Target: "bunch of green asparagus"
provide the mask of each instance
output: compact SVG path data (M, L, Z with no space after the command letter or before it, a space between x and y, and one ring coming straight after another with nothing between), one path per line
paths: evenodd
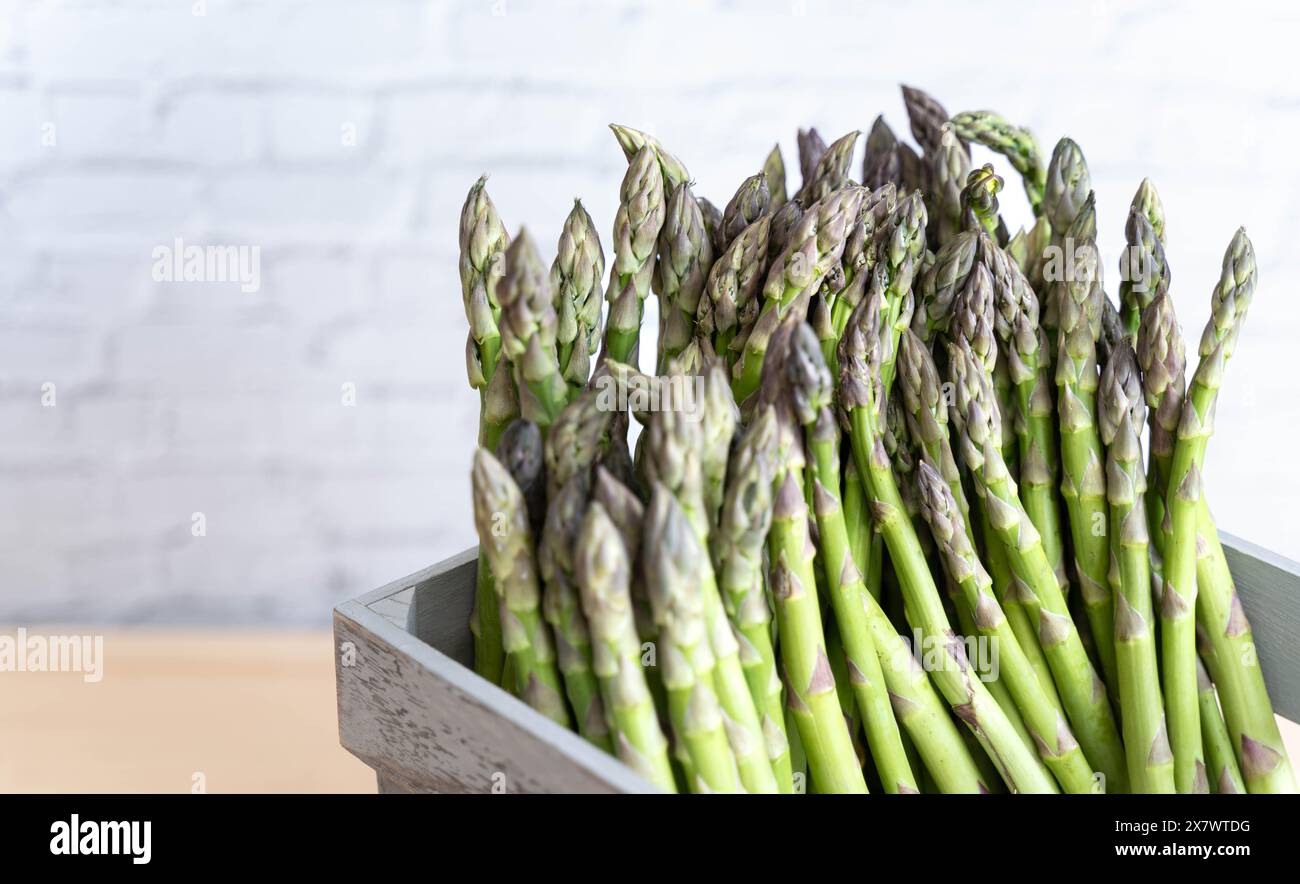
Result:
M608 265L594 221L579 202L567 217L550 269L526 231L509 237L481 179L472 186L460 217L461 281L468 323L468 378L481 397L480 437L471 475L480 551L473 629L477 672L623 761L666 792L1295 792L1251 635L1209 511L1202 472L1219 392L1257 284L1254 251L1243 229L1229 243L1191 374L1173 306L1162 205L1150 181L1141 182L1128 216L1117 304L1104 289L1094 198L1082 150L1065 138L1045 157L1031 132L987 111L951 114L921 89L902 89L915 149L878 117L867 136L860 182L851 179L857 131L827 145L814 128L798 133L800 184L791 194L779 145L720 209L695 193L688 169L651 135L613 125L626 160ZM1003 178L972 160L974 146L1001 154L1021 177L1035 224L1011 234L999 211ZM642 339L644 307L652 292L658 298L658 335ZM640 357L641 341L655 341L654 360Z

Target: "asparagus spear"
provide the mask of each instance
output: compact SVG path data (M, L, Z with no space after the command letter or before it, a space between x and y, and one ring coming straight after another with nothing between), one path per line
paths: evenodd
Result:
M556 300L557 325L557 352L560 371L568 386L570 399L579 394L588 381L591 366L590 357L596 353L599 342L601 311L601 285L605 264L603 251L593 221L579 200L575 200L574 207L563 225L556 257L550 269L550 284Z
M775 144L764 161L763 169L770 195L770 209L775 212L787 201L786 178L785 165L779 144Z
M774 357L764 368L763 400L758 407L772 406L777 424L777 446L772 523L767 536L769 583L778 626L779 646L787 692L787 708L806 756L816 790L825 793L865 793L866 785L839 702L826 648L816 588L815 551L809 528L809 512L804 494L806 461L801 436L789 397L783 395L784 349L794 319L786 319L774 339Z
M1146 488L1142 465L1140 436L1145 415L1139 371L1133 351L1124 342L1109 359L1102 374L1099 402L1099 425L1107 453L1107 493L1112 517L1111 552L1119 578L1119 590L1115 596L1115 644L1120 687L1119 696L1130 783L1134 792L1174 792L1173 766L1161 696L1154 641L1148 527L1142 505Z
M515 676L513 691L535 709L565 727L570 724L550 634L540 614L541 589L533 549L532 535L522 494L506 469L488 452L481 448L475 453L472 475L475 521L483 552L492 568L499 602L504 647L511 660L511 668Z
M764 304L744 344L742 355L733 372L733 390L737 402L743 403L758 387L768 342L777 325L800 295L810 298L827 272L841 258L850 222L854 219L867 191L860 187L848 187L812 204L792 234L790 242L768 272L763 289Z
M580 733L589 740L607 751L612 751L608 722L593 664L592 642L575 575L574 551L591 490L590 475L586 470L572 476L549 502L546 518L538 546L538 564L543 581L542 612L555 637L558 664Z
M1075 243L1075 263L1071 279L1058 288L1059 352L1056 364L1063 478L1061 489L1068 513L1080 592L1108 688L1114 693L1118 684L1114 642L1114 607L1109 586L1108 508L1106 502L1105 458L1096 424L1097 402L1097 347L1102 303L1101 270L1095 242L1088 240Z
M1030 249L1032 264L1027 273L1030 279L1048 293L1044 300L1041 322L1048 335L1050 359L1055 360L1057 353L1057 311L1060 298L1055 292L1068 282L1069 273L1063 265L1062 257L1068 257L1080 242L1067 240L1067 233L1091 192L1090 174L1081 150L1071 139L1064 138L1057 143L1048 167L1042 214L1050 229L1050 249Z
M698 331L710 339L716 352L734 364L734 352L731 346L740 327L756 318L759 308L757 296L767 261L770 216L764 215L742 231L713 264L706 285L706 296L699 300Z
M601 466L596 466L592 490L592 502L600 504L604 513L613 523L618 530L632 569L629 584L629 591L637 634L642 643L655 643L659 637L643 578L643 563L641 559L641 545L644 526L644 506L630 488ZM652 693L662 687L655 658L649 656L641 662L647 670L647 677Z
M963 227L962 191L970 174L970 159L964 143L952 131L950 127L945 127L938 148L926 157L931 157L929 171L930 188L928 195L933 207L936 220L935 237L937 244L943 245L953 238Z
M505 428L520 412L510 371L496 372L501 350L500 311L497 290L503 267L502 255L510 239L485 188L485 175L471 187L461 212L459 224L459 269L465 311L469 327L466 352L467 369L470 385L480 393L479 444L491 449L496 447ZM475 600L469 627L474 637L475 672L495 683L501 683L504 661L498 606L489 565L482 552L477 563Z
M1219 706L1214 685L1199 658L1197 664L1198 690L1198 704L1201 723L1203 748L1208 768L1208 776L1213 792L1217 794L1244 794L1246 788L1234 754L1232 741Z
M736 760L732 753L724 723L724 717L715 691L716 665L698 579L702 555L693 526L669 489L657 483L653 488L645 527L644 546L656 553L644 557L646 582L661 638L659 657L674 732L689 756L693 791L742 792Z
M1014 125L992 111L961 112L952 119L952 124L957 135L965 141L978 142L1006 157L1023 179L1025 191L1035 215L1041 214L1046 182L1046 175L1037 141L1029 130Z
M991 270L994 287L994 329L1000 344L1000 354L1005 353L1010 379L1016 388L1014 419L1020 451L1019 487L1022 502L1042 540L1044 548L1061 585L1068 588L1057 493L1060 471L1052 378L1045 335L1039 326L1039 302L1027 279L1005 252L994 248L981 248L981 258Z
M1195 682L1195 624L1197 516L1201 497L1201 471L1207 442L1212 431L1214 410L1226 363L1231 356L1253 296L1257 278L1254 250L1243 228L1238 230L1225 255L1221 277L1212 295L1211 317L1202 336L1200 348L1201 361L1191 379L1183 405L1168 479L1166 504L1170 526L1165 549L1165 594L1162 607L1162 642L1165 692L1175 763L1176 784L1179 792L1207 792ZM1264 752L1247 754L1243 745L1243 773L1248 781L1268 775L1285 764L1285 756L1263 745Z
M695 336L697 312L709 270L713 263L713 248L704 226L702 212L687 183L674 186L668 198L665 221L659 235L659 259L656 264L661 320L658 366L661 371L686 348Z
M761 719L751 695L739 655L740 647L729 622L707 553L709 525L708 499L705 489L703 415L691 414L684 408L670 406L657 412L646 428L646 470L651 482L672 492L695 531L699 553L691 552L691 578L696 581L715 662L714 687L727 721L727 734L745 789L751 792L777 792L777 784L764 740ZM693 402L694 409L709 409L717 399L706 395L703 402ZM734 403L726 402L725 407L734 409Z
M715 253L720 255L724 249L722 238L723 217L722 212L717 206L706 198L701 197L696 200L700 208L704 226Z
M722 598L740 644L740 657L754 701L762 720L762 734L780 791L792 791L790 748L785 727L781 683L777 671L771 623L772 618L765 592L763 573L763 545L771 523L772 482L775 469L777 426L775 413L770 407L763 409L740 437L730 462L728 479L717 531L712 538L712 555Z
M615 413L605 406L598 391L588 390L564 408L546 436L544 447L547 499L554 499L566 483L577 474L588 471L600 457L601 449L608 438Z
M891 216L888 240L881 239L879 266L883 271L885 282L882 307L885 333L882 339L882 390L886 400L891 391L896 365L899 336L910 325L914 310L912 288L916 272L925 249L927 216L921 193L913 193L899 203L897 210Z
M593 643L592 667L599 680L600 693L613 725L613 743L618 757L653 784L670 793L676 790L665 741L640 661L640 646L634 620L630 591L631 560L617 528L600 503L591 502L576 538L575 575Z
M559 368L557 349L558 319L552 297L548 272L526 231L521 230L504 254L505 269L498 287L498 295L502 306L501 321L502 349L513 365L523 416L538 425L544 432L554 421L567 402L568 388Z
M725 367L718 359L708 361L702 375L702 413L700 419L703 445L699 456L704 479L704 498L706 514L710 528L716 525L724 497L730 450L739 421L739 411L732 397Z
M1295 787L1259 665L1250 624L1240 604L1206 500L1202 492L1197 515L1197 543L1204 553L1197 556L1197 605L1198 633L1203 636L1211 651L1205 658L1219 687L1223 713L1240 759L1244 760L1249 752L1260 774L1246 780L1251 791L1293 791ZM1161 525L1164 507L1151 505L1166 497L1178 423L1184 400L1184 350L1168 292L1162 292L1143 312L1139 335L1139 358L1143 367L1144 389L1150 409L1151 490L1147 495L1154 540L1163 549L1166 534ZM1270 765L1276 754L1283 759L1280 764Z
M815 128L811 127L807 130L799 129L797 135L798 154L801 174L801 189L806 188L812 181L818 164L827 149L824 141Z
M947 329L951 321L953 303L961 289L966 285L978 254L979 239L976 232L962 231L938 249L934 265L922 276L917 306L913 314L912 329L923 342L930 343L936 333Z
M659 141L649 134L623 125L611 124L610 128L614 134L627 159L631 164L642 149L650 148L661 168L665 191L671 188L691 181L691 176L681 161L667 151Z
M506 428L495 453L496 457L508 470L524 497L530 525L535 534L540 531L546 514L546 493L544 452L542 436L537 425L519 418Z
M811 179L805 181L804 185L794 199L809 207L846 186L852 157L860 132L856 130L841 137L831 144L819 158L813 170Z
M759 173L748 178L744 181L728 203L723 214L723 226L722 231L724 244L729 245L742 231L759 218L767 214L772 202L771 193L765 173Z
M829 596L846 657L851 691L864 727L871 756L887 793L918 792L918 787L905 752L863 606L866 587L849 550L849 540L840 497L840 435L831 410L833 386L816 337L807 325L800 324L792 333L787 349L785 379L797 418L804 428L818 534L818 547Z
M992 165L986 164L980 168L971 171L960 196L962 223L963 228L983 230L987 235L996 239L1001 239L1005 233L999 214L999 204L997 196L1004 183L1002 178L994 173Z
M1165 242L1165 216L1163 206L1155 187L1148 178L1144 178L1135 194L1131 206L1148 220L1162 246Z
M802 220L805 213L803 208L796 200L790 200L772 215L767 257L769 261L779 256L789 243L791 237Z
M460 258L460 273L465 312L470 328L467 352L468 372L471 386L481 391L483 413L480 423L480 444L494 449L503 430L513 417L508 407L501 421L488 421L492 411L486 399L501 354L501 335L499 329L501 306L496 295L504 264L501 258L509 243L509 237L495 207L486 191L486 176L481 176L470 189L461 212L459 228Z
M1043 193L1042 212L1050 224L1054 243L1058 244L1080 210L1092 189L1088 167L1081 150L1075 142L1068 138L1062 138L1055 147L1047 170Z
M948 484L934 468L923 462L918 469L919 484L926 517L952 579L958 583L979 634L996 643L998 650L998 678L1005 682L1033 737L1037 750L1064 790L1071 793L1086 794L1093 792L1093 771L1053 699L1045 692L991 590L991 581L975 553L964 518Z
M1135 345L1142 312L1160 292L1167 290L1170 284L1170 276L1163 245L1156 230L1135 198L1135 204L1131 207L1125 229L1127 247L1121 262L1120 300L1122 305L1124 330L1131 344ZM1144 194L1140 189L1138 198Z
M930 675L959 718L969 727L1013 791L1056 792L1056 784L1026 745L973 670L949 624L935 583L891 472L881 435L883 422L881 364L887 331L884 325L882 296L871 292L855 312L840 348L840 404L848 419L853 452L860 475L865 476L879 530L883 534L905 599L909 621L940 654L940 662Z
M907 416L910 435L925 461L945 479L961 513L971 544L976 543L976 535L968 502L949 440L948 404L931 351L910 329L901 338L899 387ZM1061 708L1050 670L1028 610L1019 600L1019 586L1013 579L1005 552L982 511L980 520L995 591L1020 646L1037 675L1041 688L1056 707Z
M897 186L905 186L903 150L911 151L905 145L901 145L881 114L876 118L868 134L863 164L862 179L863 185L873 190L891 183Z
M614 255L606 298L610 305L606 327L604 349L609 358L626 363L634 361L645 299L649 293L657 239L666 217L664 173L652 147L645 145L632 156L620 189L620 205L614 221Z
M940 147L943 126L949 122L949 115L942 105L929 95L918 88L902 85L901 89L913 136L927 158L934 155Z
M1017 489L1002 465L998 414L987 372L965 342L957 339L947 348L956 397L949 412L960 437L959 449L973 479L994 536L1000 541L1019 582L1027 588L1025 599L1037 612L1039 641L1046 656L1068 720L1091 764L1104 775L1106 791L1125 792L1127 781L1123 751L1104 686L1093 670L1039 537L1018 498Z

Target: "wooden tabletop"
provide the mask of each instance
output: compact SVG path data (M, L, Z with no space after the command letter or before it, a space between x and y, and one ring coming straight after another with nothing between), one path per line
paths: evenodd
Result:
M375 792L374 774L338 744L332 637L328 632L303 632L91 630L28 627L29 635L103 634L103 678L90 684L78 673L0 672L0 792L193 792L201 787L208 792Z

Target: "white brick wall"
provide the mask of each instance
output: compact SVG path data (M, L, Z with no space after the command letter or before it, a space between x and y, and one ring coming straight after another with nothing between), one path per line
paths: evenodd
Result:
M688 162L702 192L721 204L778 137L792 162L794 127L815 122L828 137L868 125L880 110L905 132L898 80L928 87L954 111L990 105L1036 130L1047 148L1067 132L1087 151L1098 193L1104 248L1115 256L1129 199L1143 173L1153 176L1168 208L1176 298L1190 337L1198 335L1222 250L1237 223L1246 223L1258 247L1263 281L1210 454L1210 486L1222 525L1297 558L1300 538L1273 502L1300 493L1300 473L1273 467L1266 443L1300 427L1295 385L1280 370L1300 339L1299 273L1300 169L1294 161L1300 88L1292 57L1298 15L1286 4L1235 4L1228 20L1218 4L1110 3L867 4L809 0L354 2L98 0L0 3L0 619L324 623L332 604L471 544L466 474L478 403L463 381L463 324L455 264L455 220L467 186L482 171L507 222L552 243L574 196L581 196L603 230L611 226L623 160L604 124L618 120L656 131ZM227 284L154 283L150 252L180 236L188 243L260 246L262 290L249 295ZM1003 203L1014 222L1027 214L1014 184ZM207 536L191 536L191 513L207 515ZM43 383L57 385L57 406L41 407ZM357 406L341 406L342 384L356 383Z

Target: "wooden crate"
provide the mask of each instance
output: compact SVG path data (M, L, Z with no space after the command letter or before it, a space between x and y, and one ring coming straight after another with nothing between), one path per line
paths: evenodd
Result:
M336 607L334 617L340 743L376 771L380 792L579 792L616 793L656 791L631 770L472 671L472 640L467 626L474 595L476 550L471 550ZM1275 710L1292 721L1300 719L1300 564L1224 533L1222 539L1234 578L1251 622Z

